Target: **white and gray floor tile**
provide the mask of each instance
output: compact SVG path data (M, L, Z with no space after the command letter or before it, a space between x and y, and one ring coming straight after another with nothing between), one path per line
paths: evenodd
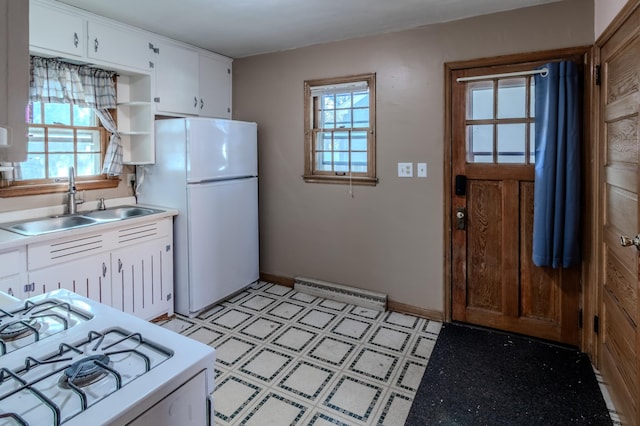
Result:
M217 348L216 385L214 396L216 425L402 425L406 418L442 324L413 316L392 312L382 312L301 293L287 287L260 281L249 288L193 318L178 316L160 325Z

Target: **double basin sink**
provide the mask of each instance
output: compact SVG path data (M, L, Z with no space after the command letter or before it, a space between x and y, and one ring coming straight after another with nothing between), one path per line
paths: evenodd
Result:
M70 215L64 215L33 219L4 224L0 224L0 229L16 233L27 236L33 236L84 227L102 223L116 221L163 212L164 211L146 207L132 206L120 206L107 209L90 211Z

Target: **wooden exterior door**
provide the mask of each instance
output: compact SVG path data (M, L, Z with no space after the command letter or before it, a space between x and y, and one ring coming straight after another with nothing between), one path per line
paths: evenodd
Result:
M639 283L638 250L632 246L626 247L621 246L621 236L635 237L640 231L640 210L638 194L640 190L639 155L640 57L640 2L635 2L635 9L602 46L600 53L601 72L599 138L601 146L600 164L601 176L600 192L601 232L599 286L601 290L599 345L599 366L605 380L609 385L614 402L624 424L640 426L640 345L638 289Z
M512 66L458 69L451 72L451 136L452 140L451 193L451 246L452 320L460 321L575 345L579 343L579 312L580 268L560 270L536 267L532 261L533 206L535 149L534 144L534 82L532 76L492 78L473 82L456 82L457 77L529 70L549 60ZM581 61L581 55L571 58Z

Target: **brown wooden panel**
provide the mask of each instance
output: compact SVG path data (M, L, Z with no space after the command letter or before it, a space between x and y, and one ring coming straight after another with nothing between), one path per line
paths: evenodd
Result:
M607 156L608 164L619 162L637 164L638 160L638 117L635 115L620 120L608 123L607 126L608 141L607 146Z
M640 40L636 37L633 41L607 62L607 70L608 72L606 84L607 90L607 96L606 100L607 104L615 101L631 93L638 91L640 84L638 76L638 61L637 52L640 51Z
M637 275L627 269L624 264L620 262L608 247L607 249L605 269L605 288L628 317L635 327L637 324Z
M611 353L605 347L601 353L602 363L601 372L606 381L611 392L611 396L615 407L623 425L633 425L637 414L636 402L634 397L628 390L620 373L615 364L615 360Z
M610 353L618 372L628 391L637 396L637 382L638 374L634 349L635 349L636 329L622 313L616 301L611 296L609 292L604 291L603 346L606 351Z
M502 183L495 181L471 181L468 185L467 206L468 210L467 239L467 303L468 307L475 307L501 312L502 306L501 272L502 264L501 248L502 234Z
M608 251L615 255L618 260L625 265L628 270L633 272L633 274L637 276L637 265L636 261L637 255L636 250L626 247L622 247L620 244L620 231L611 227L606 227L604 230L603 241L606 246Z
M614 166L609 166L605 167L605 181L611 185L628 191L634 193L638 193L638 182L637 177L638 169L637 165L626 164L622 163Z
M534 265L530 260L532 256L533 212L534 186L533 182L522 182L521 186L520 215L523 222L520 241L521 247L521 316L559 323L559 271L551 268L541 268Z
M629 236L635 236L638 231L637 216L637 195L619 188L605 185L606 212L605 223L606 226L612 226Z

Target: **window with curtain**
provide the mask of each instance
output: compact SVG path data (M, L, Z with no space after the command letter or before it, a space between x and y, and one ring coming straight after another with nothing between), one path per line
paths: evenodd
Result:
M375 152L375 73L348 77L304 81L305 99L305 168L304 179L308 182L345 183L368 185L376 185Z
M79 189L93 189L117 186L119 180L110 178L122 174L122 150L113 115L116 105L115 73L87 66L67 63L56 59L31 57L28 119L27 161L20 163L3 164L11 167L10 172L4 172L3 180L11 182L11 186L2 189L2 196L28 195L63 191L67 188L63 181L67 178L69 166L75 166Z

